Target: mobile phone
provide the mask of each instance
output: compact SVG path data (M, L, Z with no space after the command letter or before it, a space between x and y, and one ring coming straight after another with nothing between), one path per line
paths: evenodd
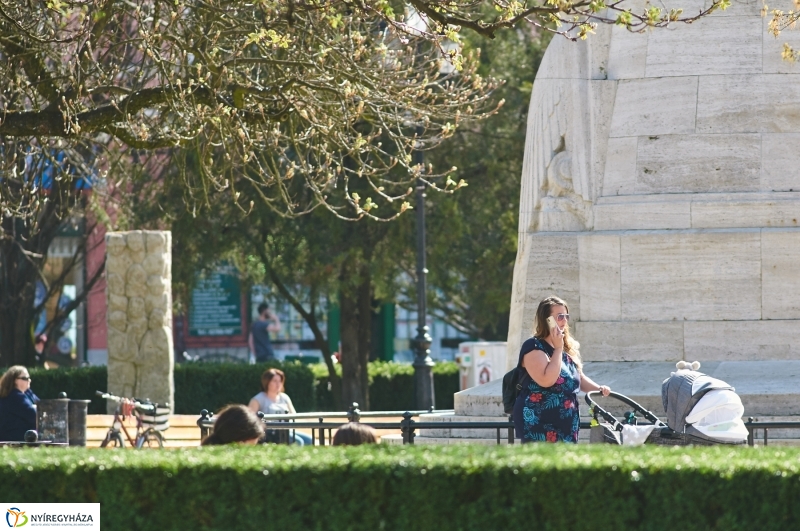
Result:
M551 316L549 316L546 320L550 330L552 331L557 326L556 323L555 319Z

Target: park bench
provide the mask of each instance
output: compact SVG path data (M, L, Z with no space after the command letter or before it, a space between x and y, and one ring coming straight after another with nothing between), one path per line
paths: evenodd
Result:
M169 419L169 429L163 433L165 439L164 448L186 447L199 446L200 438L197 428L197 415L171 415ZM87 415L87 447L99 447L113 421L113 415ZM135 431L135 419L131 416L126 422L126 426Z

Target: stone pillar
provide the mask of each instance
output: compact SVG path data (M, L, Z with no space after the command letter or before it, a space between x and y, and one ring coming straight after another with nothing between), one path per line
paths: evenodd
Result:
M106 264L108 323L108 392L122 397L150 398L153 402L174 404L171 278L171 233L167 231L131 231L127 232L109 232L106 236L107 258ZM113 412L113 404L109 404L109 411Z

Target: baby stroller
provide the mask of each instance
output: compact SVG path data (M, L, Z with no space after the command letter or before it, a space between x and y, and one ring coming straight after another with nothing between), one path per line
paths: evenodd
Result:
M734 388L725 382L699 372L700 363L678 362L676 371L662 383L662 401L666 416L666 423L638 403L623 395L612 392L609 396L633 408L633 411L626 412L622 422L595 402L599 392L586 393L586 401L590 407L593 428L592 442L602 442L624 445L652 444L667 445L688 445L745 444L748 433L741 418L744 412L742 403ZM640 423L636 413L642 414L646 422Z

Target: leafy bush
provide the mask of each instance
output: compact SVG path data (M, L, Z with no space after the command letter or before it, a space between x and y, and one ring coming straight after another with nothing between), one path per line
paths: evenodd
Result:
M298 412L334 410L332 395L328 388L327 369L324 365L304 365L298 362L274 362L254 365L239 364L189 363L175 365L175 414L198 414L201 409L216 410L230 403L247 403L260 389L260 376L265 369L275 367L287 373L286 389ZM95 396L95 390L107 391L107 367L88 367L81 368L48 370L38 369L31 370L32 388L40 398L57 398L60 392L65 391L69 398L92 400L89 409L89 414L105 414L106 402ZM378 361L369 363L371 410L406 410L414 408L413 387L413 366ZM437 409L451 409L453 405L453 394L458 391L458 366L451 362L436 363L433 369Z
M414 369L412 365L381 361L369 362L368 369L370 388L370 411L397 411L414 409ZM438 362L433 368L436 409L453 409L453 394L459 390L459 376L457 363L452 362ZM324 365L316 365L313 369L317 378L317 401L320 411L330 411L334 409L333 400L328 384L328 371ZM336 371L341 374L339 365Z
M270 530L316 529L335 530L420 529L455 530L520 529L563 530L579 526L602 530L638 531L663 529L736 531L750 529L783 531L800 527L800 448L660 447L621 448L604 445L541 445L500 447L460 446L283 447L223 447L144 452L76 449L0 450L0 497L24 503L100 502L103 530ZM255 504L252 493L264 493Z
M88 414L106 414L106 404L104 400L96 396L95 391L107 391L107 372L106 367L65 368L52 369L36 368L30 370L31 382L31 388L40 399L53 399L58 398L61 392L66 392L68 397L72 399L90 399Z
M278 368L286 374L285 389L298 412L316 411L314 376L309 367L298 362L283 362L274 361L255 365L237 364L192 363L176 365L174 372L175 394L175 414L198 414L201 409L215 411L228 404L237 403L247 404L261 389L260 376L268 368Z
M286 375L286 390L299 413L316 410L314 375L308 367L296 362L271 362L257 365L235 364L192 363L176 365L174 370L175 398L175 414L199 414L201 409L216 410L230 403L248 403L252 397L260 391L260 375L268 368L280 368ZM47 370L37 369L31 371L32 388L39 398L57 398L60 392L65 391L69 398L92 399L88 414L106 414L106 402L95 395L95 390L107 391L107 367L87 367L80 368Z

